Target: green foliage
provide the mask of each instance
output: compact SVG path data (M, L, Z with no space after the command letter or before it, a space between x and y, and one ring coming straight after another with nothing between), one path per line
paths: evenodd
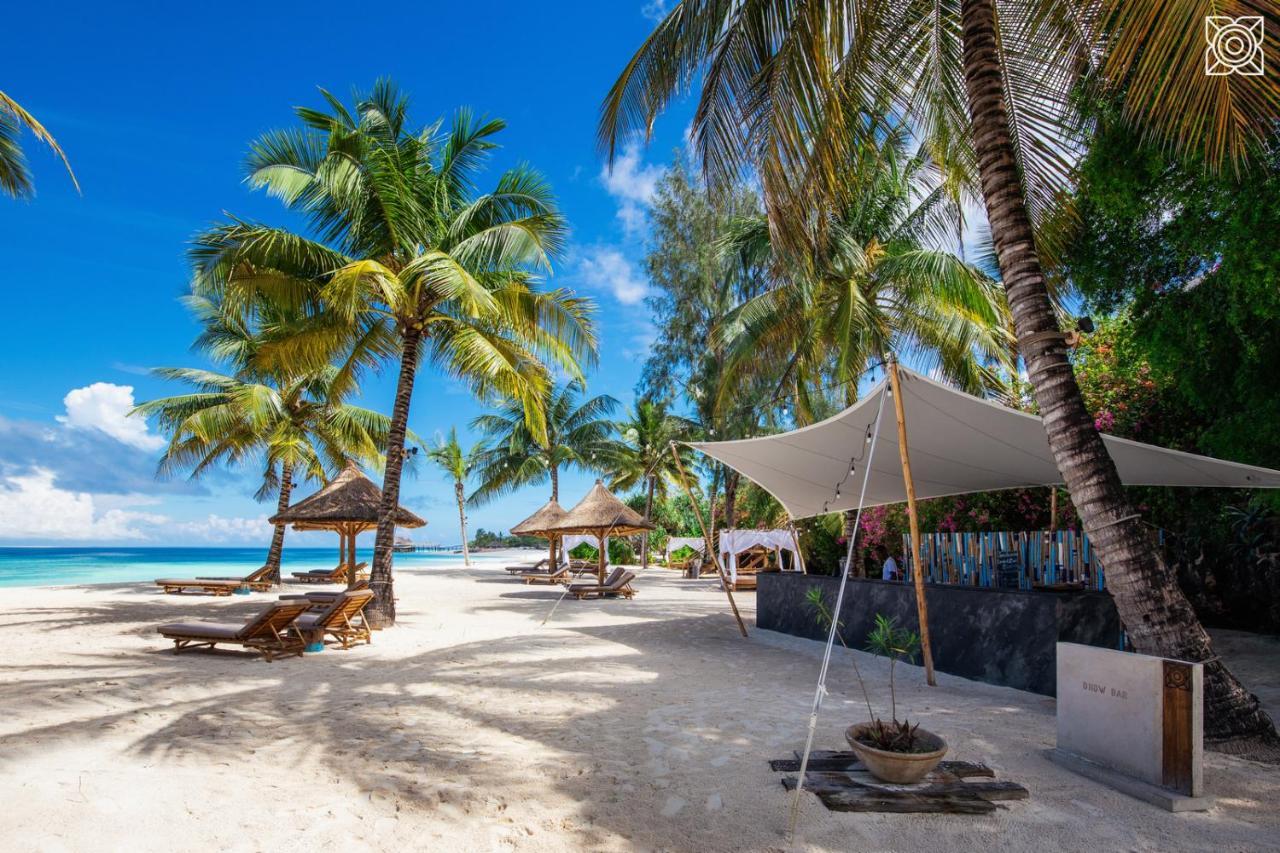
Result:
M878 656L883 656L892 660L906 660L912 663L920 649L920 640L917 633L897 627L896 619L877 613L873 620L875 626L866 639L866 651Z
M602 395L583 400L585 385L576 380L552 388L540 406L546 435L540 439L528 423L523 404L517 400L504 401L495 411L475 418L471 425L485 437L476 453L475 468L480 484L468 499L471 506L479 506L522 487L554 481L561 469L601 470L612 450L611 436L613 424L609 417L618 405L612 396Z
M1189 410L1193 420L1170 427L1190 448L1248 463L1271 464L1280 456L1280 328L1280 186L1280 156L1274 146L1242 173L1212 174L1201 161L1173 159L1163 148L1143 144L1127 131L1105 122L1082 165L1076 200L1082 230L1065 259L1063 270L1091 304L1102 311L1120 309L1130 327L1120 338L1127 350L1116 364L1145 363L1171 396L1164 408Z
M545 550L546 544L545 540L537 537L511 535L487 530L483 528L477 528L474 538L469 545L473 548L512 548L516 547L525 548L534 547Z
M628 539L620 537L610 538L608 549L608 558L610 563L614 565L627 564L635 564L637 560L635 549Z
M34 187L26 158L21 146L20 137L23 130L29 131L36 139L46 144L62 161L75 187L79 191L79 186L65 154L51 134L28 112L16 101L0 90L0 192L14 198L28 198L34 194Z

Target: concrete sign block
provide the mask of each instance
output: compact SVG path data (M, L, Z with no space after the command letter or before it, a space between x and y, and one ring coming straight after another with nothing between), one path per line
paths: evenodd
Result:
M1211 802L1202 796L1203 712L1203 665L1070 643L1057 643L1057 748L1051 756L1055 761L1131 794L1175 811L1209 808Z

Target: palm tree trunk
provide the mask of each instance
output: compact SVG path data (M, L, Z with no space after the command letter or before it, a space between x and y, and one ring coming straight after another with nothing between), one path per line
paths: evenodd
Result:
M644 518L646 522L650 521L655 487L656 477L651 475L648 478ZM645 530L642 534L642 568L647 570L649 563L649 532Z
M1208 636L1151 537L1128 502L1115 467L1086 408L1061 337L1053 335L1058 329L1036 248L1011 139L998 50L994 0L962 0L962 26L964 74L981 186L1001 273L1022 354L1057 465L1094 548L1107 571L1107 585L1124 626L1137 652L1205 663L1204 733L1209 741L1259 739L1272 744L1279 743L1273 723L1257 701L1214 656Z
M551 500L558 501L558 466L553 462L549 464L549 468L551 487Z
M281 572L280 567L282 556L282 551L285 535L286 524L275 524L271 543L267 557L266 564L272 567L270 578L272 585L277 586L281 585ZM290 463L283 463L277 507L277 514L282 513L288 508L293 484L291 479L292 467Z
M422 334L420 330L408 326L403 332L401 365L388 434L386 460L372 566L370 574L370 588L374 593L374 599L366 609L365 614L371 625L378 628L395 625L395 610L392 569L395 528L394 514L399 505L400 482L403 464L405 438Z
M740 476L737 472L728 472L725 477L725 498L724 502L725 516L725 529L733 529L736 524L736 499Z
M468 540L467 542L467 535L465 509L465 492L463 484L461 481L455 483L455 495L458 507L460 526L462 541L462 551L464 559L464 565L470 567Z

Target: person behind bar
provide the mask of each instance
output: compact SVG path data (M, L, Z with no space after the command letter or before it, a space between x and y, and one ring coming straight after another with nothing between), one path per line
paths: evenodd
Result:
M887 548L882 544L876 546L875 551L877 557L882 563L882 580L889 581L894 581L899 580L899 572L897 564L893 557L889 555Z

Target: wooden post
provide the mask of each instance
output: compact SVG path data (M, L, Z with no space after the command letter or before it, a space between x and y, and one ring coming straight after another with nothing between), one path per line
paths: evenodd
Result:
M606 534L602 531L599 536L598 567L598 583L603 586L606 575L605 569L607 560L607 549L605 544Z
M670 448L673 455L682 485L690 501L704 538L705 546L712 559L725 591L732 611L741 633L744 638L748 636L748 632L737 608L728 579L722 567L696 501L689 486L675 442L670 442Z
M1057 502L1057 487L1055 485L1050 487L1051 491L1050 498L1050 510L1049 531L1051 535L1055 532L1056 526Z
M347 540L345 530L340 527L336 529L340 539L340 556L339 565L347 565Z
M911 543L911 554L922 652L928 686L936 686L929 634L923 575L923 564L920 558L920 534L913 478L911 471L903 401L897 361L891 357L888 363L897 424L902 470L907 498Z

